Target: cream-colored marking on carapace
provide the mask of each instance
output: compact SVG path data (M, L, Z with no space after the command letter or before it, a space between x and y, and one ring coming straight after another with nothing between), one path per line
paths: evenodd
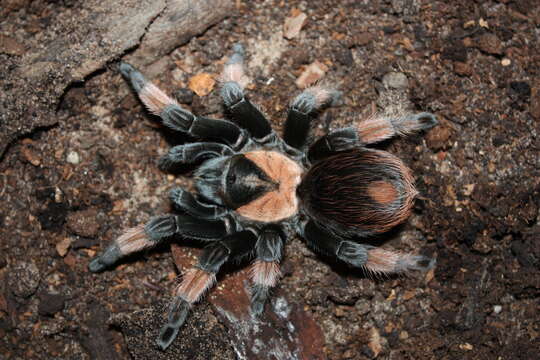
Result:
M255 200L237 209L237 213L246 218L252 220L264 222L275 222L292 216L297 212L298 206L298 200L296 196L296 189L300 182L303 170L297 163L279 152L262 150L245 153L244 156L255 163L261 169L274 181L279 184L279 189L267 193Z

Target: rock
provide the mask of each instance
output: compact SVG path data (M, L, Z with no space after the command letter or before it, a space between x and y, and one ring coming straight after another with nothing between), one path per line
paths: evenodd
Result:
M501 60L501 65L505 67L510 65L511 64L511 60L507 58L505 58Z
M237 359L228 341L230 333L216 318L205 301L197 305L190 313L179 335L165 351L160 351L156 345L156 339L164 322L168 307L168 298L151 308L132 312L121 313L113 316L110 322L118 327L123 334L130 354L134 360L144 360L148 359L161 360L171 359L186 360L200 360L213 359L232 360Z
M353 64L354 60L350 49L346 48L340 48L335 54L336 60L341 64L345 66L350 66Z
M298 36L302 28L305 24L307 19L307 15L297 9L293 9L290 16L285 19L283 30L283 36L287 39L292 39Z
M278 289L273 291L271 297L266 305L264 313L258 318L253 317L250 310L250 300L248 287L249 279L249 268L245 268L240 271L220 277L219 284L207 295L222 324L228 328L228 335L231 340L231 344L239 358L249 360L272 360L276 357L272 354L282 354L281 359L300 359L321 360L325 358L321 350L324 346L324 337L321 329L309 313L303 310L303 306L292 302L289 295ZM176 265L181 271L193 265L193 256L179 246L172 243L171 247Z
M479 49L484 52L490 54L497 55L501 55L503 52L502 44L499 38L494 34L490 33L486 33L479 37L476 44Z
M17 42L16 40L10 37L3 35L0 34L0 53L5 53L11 55L23 55L25 52L25 47Z
M472 74L472 70L470 66L466 63L461 62L457 61L458 62L454 62L454 72L459 75L468 77L469 76Z
M38 308L38 313L43 316L52 316L58 312L62 311L64 307L65 300L64 296L60 294L55 294L45 293L40 296L40 302Z
M9 272L8 279L8 285L14 295L23 298L27 298L34 294L38 287L40 282L40 273L38 267L32 262L19 262L13 266Z
M26 145L21 147L21 152L24 157L28 162L34 166L39 166L41 163L41 159L40 157L32 147L28 145Z
M374 37L371 33L367 32L363 32L352 36L347 42L348 47L352 48L353 47L361 46L365 46L369 44L373 39Z
M539 86L535 86L532 90L531 94L530 109L530 113L536 120L540 120L540 84Z
M189 87L193 92L199 96L205 96L209 94L213 89L215 84L215 80L210 74L206 73L200 73L190 78L189 83Z
M382 80L384 86L388 89L407 89L409 84L408 85L408 80L406 75L404 73L398 72L390 72L386 74L385 74Z
M97 220L97 211L93 208L85 210L74 212L69 214L67 218L67 226L74 234L85 237L95 237L99 231L100 225Z
M67 162L72 164L74 165L78 165L80 162L80 157L78 153L74 151L70 151L67 155L66 160Z
M316 61L307 66L306 68L298 78L295 82L299 88L304 89L315 83L321 79L325 74L328 69L326 65L316 60Z
M179 88L174 94L175 98L179 103L189 105L193 102L193 100L194 92L187 88Z
M458 43L452 43L448 46L443 49L442 54L442 58L454 61L465 62L467 61L468 55L467 48L466 44Z
M67 253L71 245L71 238L67 237L65 238L56 244L56 247L55 245L58 254L62 257L64 257Z
M163 56L229 14L232 8L232 0L127 0L120 2L105 2L98 0L87 0L83 6L57 7L63 10L54 14L54 26L45 26L29 39L24 49L11 39L2 38L4 52L19 54L24 51L24 57L7 57L2 64L2 75L0 82L0 102L5 105L0 114L0 157L11 141L39 127L51 126L58 121L57 108L66 90L72 83L84 81L87 76L102 68L128 51L134 51L125 58L136 66L146 65Z
M371 351L373 354L373 358L375 358L379 355L382 350L381 339L378 329L374 327L371 327L369 331L369 341L368 346Z
M509 94L511 98L515 101L524 102L528 101L531 95L531 88L529 84L525 81L513 81L509 83Z
M452 134L451 129L441 124L441 125L436 127L432 129L427 133L425 137L427 146L434 151L439 151L445 149L449 147L448 141Z

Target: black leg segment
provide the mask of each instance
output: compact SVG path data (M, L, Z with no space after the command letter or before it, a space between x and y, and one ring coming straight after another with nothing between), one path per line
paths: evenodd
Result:
M284 139L287 144L300 150L305 144L307 140L313 116L317 110L324 106L336 103L341 94L338 91L330 90L317 86L305 90L294 99L289 109L285 126L284 135Z
M175 188L171 190L169 198L177 209L199 219L212 220L216 220L221 218L227 214L228 212L226 208L216 205L207 204L200 201L193 194L186 190L181 188Z
M259 109L246 98L244 96L239 86L235 83L230 82L224 84L222 90L222 95L229 111L238 125L246 130L255 138L260 139L270 134L272 130L268 121Z
M275 286L280 276L279 263L283 254L283 248L285 236L280 228L276 226L268 226L261 231L255 247L256 255L255 261L251 268L251 277L254 283L251 289L251 309L253 314L258 315L264 311L264 307L269 295L270 289Z
M167 348L177 336L179 329L186 320L191 305L200 299L204 292L214 284L216 274L224 263L231 259L238 259L248 255L252 252L256 241L256 237L254 233L250 231L242 231L227 236L220 241L213 243L206 248L200 257L196 266L185 273L181 282L176 291L176 296L169 309L168 320L167 324L162 327L160 334L157 340L158 345L163 349Z
M334 256L350 265L354 267L361 267L365 265L368 259L368 247L358 243L337 238L329 232L317 225L313 221L309 221L305 226L303 236L306 240L309 246L322 253L327 255Z
M314 144L310 146L308 153L308 158L312 164L313 163L341 151L346 151L356 147L360 146L357 131L353 128L345 128L343 129L337 130L326 135L317 140Z
M254 247L257 239L255 235L252 231L247 230L231 234L219 241L209 244L205 249L199 260L197 267L204 271L208 272L217 273L219 269L229 258L238 260L252 253Z
M159 163L160 170L168 170L182 164L191 164L200 162L207 159L223 156L229 156L234 154L234 151L229 147L225 145L217 143L205 143L201 142L199 143L195 143L175 146L170 149L168 153L160 158Z
M246 140L243 131L237 126L229 121L205 118L196 116L190 112L180 107L178 103L167 95L153 84L145 79L141 73L130 65L125 63L121 63L119 70L125 78L128 79L141 100L151 112L161 117L164 125L176 131L183 132L195 137L214 139L224 142L233 147L239 147Z

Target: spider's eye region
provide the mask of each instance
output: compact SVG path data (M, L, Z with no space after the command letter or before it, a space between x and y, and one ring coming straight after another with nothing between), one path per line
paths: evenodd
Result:
M226 181L228 186L232 186L237 180L236 175L233 173L228 173Z
M226 177L224 193L224 200L231 208L235 209L252 201L258 198L267 192L273 190L275 185L265 172L258 167L254 162L242 155L236 155L231 158Z

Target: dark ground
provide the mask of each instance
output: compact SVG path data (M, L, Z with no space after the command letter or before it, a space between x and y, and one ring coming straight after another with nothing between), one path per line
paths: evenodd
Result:
M387 246L436 255L435 272L373 281L313 255L300 239L291 239L286 249L285 274L276 292L309 315L322 330L320 357L334 359L535 359L539 352L540 244L539 194L540 190L539 130L540 116L540 10L537 1L340 1L275 1L239 2L230 17L143 71L172 95L200 71L218 75L224 56L236 41L247 45L251 100L261 105L277 129L281 126L289 99L298 91L294 82L306 65L318 59L330 68L324 79L344 92L344 105L325 111L319 118L316 134L360 119L377 106L387 106L383 78L389 72L404 73L409 82L398 84L413 111L433 111L442 124L427 134L392 140L379 146L399 155L414 171L420 194L413 216L402 226L384 237ZM0 161L0 359L96 359L155 358L138 350L137 336L154 340L160 321L137 321L160 308L176 282L177 271L168 246L129 259L114 270L96 275L86 271L89 260L124 229L170 209L165 194L180 179L160 172L154 162L171 145L170 136L159 129L111 65L66 92L57 111L58 124L12 143ZM234 359L232 329L206 300L195 310L175 347L161 358ZM3 34L17 22L20 34L31 30L40 14L61 11L69 2L33 4L4 14ZM209 96L185 96L179 100L197 114L221 117L223 111L216 89ZM300 8L309 18L298 39L285 40L280 31L292 8ZM19 53L4 51L3 58L15 63ZM71 244L63 257L61 247Z

